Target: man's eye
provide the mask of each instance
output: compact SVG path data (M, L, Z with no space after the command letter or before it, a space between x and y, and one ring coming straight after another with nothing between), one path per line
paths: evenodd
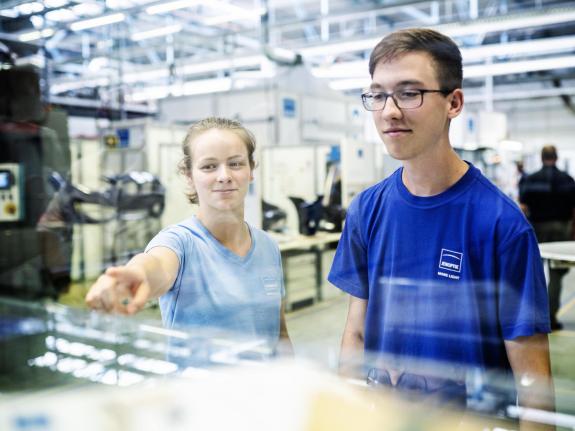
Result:
M372 101L380 101L384 99L385 97L385 95L381 93L375 93L371 94Z
M405 100L409 99L413 99L419 96L419 92L417 91L413 91L405 90L400 92L399 91L398 96L399 98Z

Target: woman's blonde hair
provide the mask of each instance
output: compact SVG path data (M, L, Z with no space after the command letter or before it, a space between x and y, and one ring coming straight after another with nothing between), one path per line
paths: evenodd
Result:
M192 166L193 162L192 157L192 143L197 137L206 132L213 129L226 130L236 134L243 142L246 146L250 168L253 170L256 166L254 156L256 145L255 136L238 121L224 118L214 117L209 117L195 123L190 127L182 144L183 157L178 164L178 172L191 180ZM198 204L198 197L191 183L186 192L189 202L193 204Z

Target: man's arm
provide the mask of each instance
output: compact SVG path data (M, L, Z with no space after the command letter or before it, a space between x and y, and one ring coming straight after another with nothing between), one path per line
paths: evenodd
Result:
M547 334L536 334L531 336L520 337L505 341L506 352L513 372L518 392L518 399L520 407L539 409L549 411L555 411L554 387L551 372L549 349L549 344ZM537 426L537 424L521 422L521 429L554 429L554 427Z
M367 306L367 300L355 297L350 295L349 305L347 319L342 338L339 369L340 374L347 377L358 377L363 363L365 321Z

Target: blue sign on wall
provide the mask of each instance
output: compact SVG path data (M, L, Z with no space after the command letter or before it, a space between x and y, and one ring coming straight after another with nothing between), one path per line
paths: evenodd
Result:
M121 148L125 148L129 147L130 134L130 130L128 129L118 129L117 131L117 135L119 139L119 145Z
M294 118L296 113L296 102L294 99L290 98L283 98L282 100L283 112L283 116L289 118Z

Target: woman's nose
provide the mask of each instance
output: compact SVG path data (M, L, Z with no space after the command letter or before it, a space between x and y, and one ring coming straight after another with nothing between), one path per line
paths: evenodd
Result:
M230 176L228 168L224 165L218 169L218 173L217 180L221 182L225 182L230 180Z

